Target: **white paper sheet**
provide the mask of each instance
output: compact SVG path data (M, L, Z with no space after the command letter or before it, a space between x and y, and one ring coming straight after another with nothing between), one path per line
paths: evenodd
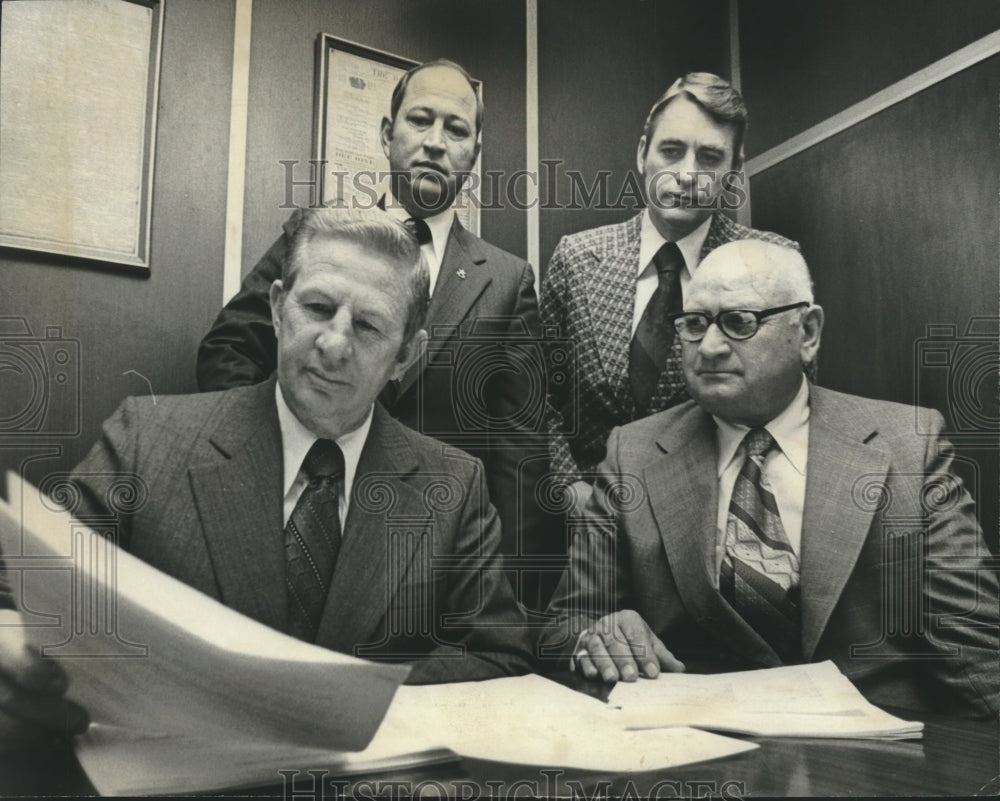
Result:
M821 663L721 674L662 674L655 680L642 679L633 683L618 683L609 696L609 706L620 708L612 716L629 729L640 729L673 726L691 726L767 736L907 738L921 736L923 723L906 721L886 713L869 703L830 660Z
M385 723L409 729L465 756L518 764L624 772L654 770L732 755L756 748L755 744L691 729L662 729L655 731L626 731L620 721L608 715L606 704L537 675L472 683L400 687Z
M78 742L78 758L97 789L104 794L174 793L281 784L280 770L326 770L332 777L444 761L460 755L517 764L623 772L653 770L732 755L756 748L755 744L688 728L629 731L600 702L536 675L480 682L396 688L409 668L376 665L305 644L250 620L131 557L40 500L34 487L8 476L11 506L0 502L0 542L18 590L30 620L51 623L23 628L35 643L62 644L60 660L70 676L70 697L87 707L95 724ZM105 603L112 583L114 603Z
M661 769L737 754L757 748L756 744L694 729L677 727L650 731L625 731L602 703L543 678L535 675L487 681L400 688L370 747L356 754L338 754L325 749L236 747L229 744L189 738L139 736L104 727L93 727L77 744L80 761L97 789L105 795L200 791L283 784L282 770L325 770L330 777L372 774L391 769L446 762L458 755L524 765L586 769L620 773Z

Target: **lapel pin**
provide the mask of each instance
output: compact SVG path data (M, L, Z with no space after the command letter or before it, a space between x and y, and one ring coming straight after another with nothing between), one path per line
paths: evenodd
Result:
M456 274L459 278L463 280L467 277L467 273L464 269L461 269L457 270Z

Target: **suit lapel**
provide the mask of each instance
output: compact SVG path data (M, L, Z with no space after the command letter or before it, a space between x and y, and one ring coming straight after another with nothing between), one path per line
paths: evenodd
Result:
M864 444L876 433L872 426L857 418L857 410L840 398L816 387L810 387L810 426L800 565L803 602L802 618L804 659L810 659L857 560L870 528L878 502L870 497L870 488L884 486L890 462L887 454L871 444Z
M717 212L713 216L700 253L699 263L710 253L722 245L734 240L740 236L732 222L722 214Z
M372 425L359 462L344 530L344 536L316 642L348 653L357 645L370 643L409 567L415 549L400 548L392 532L392 521L397 518L401 525L411 530L420 525L420 518L430 517L420 495L409 479L419 466L417 456L401 432L401 425L390 418L383 408L376 404Z
M720 595L715 585L718 491L715 427L711 417L697 409L660 437L657 444L666 454L646 468L644 475L655 519L677 589L686 609L701 626L710 631L735 652L758 664L777 665L782 662L771 648Z
M285 565L282 534L282 507L283 461L280 431L274 399L275 384L273 379L247 390L227 412L209 439L226 459L190 467L189 478L205 538L224 604L280 630L286 626Z
M466 317L480 295L492 281L487 264L487 257L474 236L465 231L456 218L453 223L428 309L426 328L430 337L430 347L427 355L411 365L399 382L393 397L397 398L406 392L416 381L428 360L442 357L443 349L435 347L458 335L459 325Z
M637 276L642 213L614 228L614 232L604 244L603 253L587 281L587 306L594 338L602 367L609 380L620 405L631 415L634 409L628 375L631 325L635 300L635 286Z

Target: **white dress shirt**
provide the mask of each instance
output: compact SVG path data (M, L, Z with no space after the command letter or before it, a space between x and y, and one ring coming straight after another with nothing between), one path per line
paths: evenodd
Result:
M421 250L427 263L430 275L430 294L433 295L444 254L455 217L455 209L451 207L431 217L424 218L432 237L432 241L421 246ZM409 213L389 192L386 204L386 210L395 220L404 221L412 217Z
M640 232L640 249L638 261L635 300L630 334L634 334L644 311L658 284L658 275L652 259L663 244L667 241L657 230L651 221L648 209L643 213ZM683 295L694 271L700 262L700 255L711 221L710 217L690 233L676 242L685 262L680 278Z
M803 512L806 480L809 431L809 393L807 379L803 376L801 386L790 404L776 417L764 426L777 443L765 459L762 471L775 498L785 533L794 552L800 555ZM716 565L715 582L725 554L725 539L729 505L736 480L745 459L742 441L750 429L745 426L732 424L713 416L718 427L716 432L718 459L719 503L717 520Z
M306 428L291 411L284 400L280 386L276 384L276 402L282 442L283 460L283 526L286 525L299 498L309 481L301 468L306 455L318 437ZM344 527L348 510L349 501L358 463L371 426L373 407L359 427L335 440L343 453L345 466L344 482L338 505L341 530L346 534Z

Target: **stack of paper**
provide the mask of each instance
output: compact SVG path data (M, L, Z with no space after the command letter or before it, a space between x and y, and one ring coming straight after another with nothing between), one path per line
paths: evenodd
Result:
M757 745L683 727L635 734L605 715L605 704L538 676L421 687L398 687L410 669L369 663L306 644L252 621L123 552L77 523L13 474L7 476L11 506L0 502L0 545L25 614L26 626L12 630L60 660L70 677L70 697L89 710L93 725L77 742L78 759L101 794L159 794L283 784L283 771L323 770L332 776L368 773L457 759L457 754L512 763L615 771L653 770L745 752Z
M675 726L687 726L770 737L784 736L897 739L922 737L923 723L902 720L883 711L869 703L830 660L821 663L712 675L680 674L661 674L657 679L617 684L609 696L610 716L628 729L645 729Z
M531 675L474 683L401 687L385 721L425 732L437 742L465 756L517 764L590 769L616 773L662 769L732 755L756 748L756 744L686 728L638 732L627 731L620 721L608 717L606 704L539 676Z

